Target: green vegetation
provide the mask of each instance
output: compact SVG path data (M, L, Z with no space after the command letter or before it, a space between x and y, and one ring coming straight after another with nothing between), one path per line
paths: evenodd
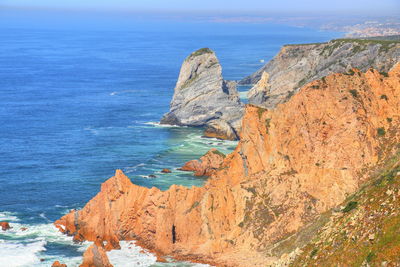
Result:
M271 118L267 118L265 121L266 129L267 134L269 134L269 130L270 126Z
M331 56L334 51L338 48L346 43L353 43L354 47L352 49L352 53L355 54L365 50L368 45L380 45L379 52L386 52L396 44L400 44L400 35L396 35L394 36L390 36L379 38L348 38L334 39L329 42L314 43L298 44L287 44L283 47L298 46L323 45L325 46L320 53L320 55L324 55L327 57Z
M382 94L380 98L386 100L387 102L388 98L385 94L383 96Z
M388 73L386 72L380 72L381 75L385 77L389 77Z
M375 253L373 252L371 252L367 255L366 260L369 264L375 257Z
M312 237L312 241L302 248L302 252L289 266L363 266L368 262L368 266L382 266L383 261L389 266L393 263L398 263L400 259L400 215L398 208L400 199L396 196L400 193L400 146L395 143L385 149L389 151L397 147L397 153L381 163L377 169L372 169L370 180L361 187L359 191L348 198L352 199L340 213L333 212L328 223L319 227L319 231ZM358 212L348 212L356 207ZM344 210L349 207L347 212Z
M202 48L192 53L188 58L189 59L193 57L199 56L205 54L209 53L213 53L213 51L208 48Z
M358 94L357 90L353 89L348 91L350 92L350 94L355 98L359 97L358 96Z
M224 158L227 156L223 153L217 150L213 150L212 153L223 157Z
M197 201L195 201L192 205L185 213L186 214L190 213L191 211L197 207L200 203Z
M363 38L361 39L372 40L378 40L395 41L400 41L400 35L390 35L386 36L382 36L370 37Z
M312 258L317 254L318 250L317 248L314 248L311 253L310 256L310 258Z
M388 118L390 117L386 118L387 122L390 123L392 122L392 118Z
M382 127L381 127L377 129L377 132L378 136L384 136L386 133L385 129Z
M264 112L268 111L267 110L263 108L259 107L258 106L257 115L258 113L258 117L260 120Z
M344 74L347 75L353 76L355 73L353 69L349 69L346 74L345 72Z
M354 201L350 201L346 206L347 207L343 208L342 212L346 213L349 212L357 207L358 203L359 202Z

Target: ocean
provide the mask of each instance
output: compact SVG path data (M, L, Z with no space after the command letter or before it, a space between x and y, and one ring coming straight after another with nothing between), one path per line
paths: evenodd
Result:
M201 128L159 126L158 121L167 112L182 61L193 51L203 47L209 47L215 51L222 65L225 79L238 80L255 71L275 55L283 44L326 41L339 35L335 33L304 28L270 24L151 21L152 22L123 20L108 24L102 23L79 27L77 21L70 25L36 24L26 20L7 20L3 18L0 22L0 220L8 220L13 228L7 232L0 231L0 266L50 266L55 259L70 266L77 266L83 261L81 257L88 243L74 244L71 238L58 233L51 223L70 210L80 208L99 191L101 183L113 175L116 169L122 169L135 184L150 187L155 186L163 190L174 184L201 186L206 180L176 169L187 161L198 158L213 146L227 154L235 148L236 142L202 138ZM121 250L108 253L111 263L117 266L200 266L192 263L156 263L154 255L140 253L140 248L124 241ZM172 173L163 175L160 171L164 168L172 169ZM242 97L248 88L240 87Z

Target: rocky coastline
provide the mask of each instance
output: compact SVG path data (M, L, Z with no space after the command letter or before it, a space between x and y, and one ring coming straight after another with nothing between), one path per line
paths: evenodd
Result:
M286 101L268 109L253 105L246 105L241 123L239 143L234 152L226 156L203 187L187 187L173 185L166 192L155 188L149 189L135 185L122 171L117 170L114 176L102 184L101 191L80 210L72 211L55 222L61 232L73 236L75 241L90 240L106 250L118 249L120 240L136 240L144 247L163 255L171 255L178 259L192 260L220 266L285 266L293 260L288 254L301 250L312 239L313 234L289 248L283 245L291 238L306 231L307 227L327 212L344 203L349 195L356 193L381 166L398 152L400 139L400 63L386 72L370 69L361 71L354 68L342 73L336 73L305 83L300 90ZM215 111L192 114L181 107L191 106L194 99L203 98L202 102L213 98L204 93L182 97L182 89L197 88L204 75L214 77L206 83L212 86L211 91L220 90L224 83L214 53L207 51L192 54L185 62L180 74L170 112L163 118L162 123L203 126L215 120ZM241 107L232 89L218 93L224 109ZM86 258L93 258L93 253L88 253ZM264 89L267 80L268 76L264 76ZM223 112L219 119L226 118ZM291 259L283 264L282 259ZM197 66L194 70L189 66Z

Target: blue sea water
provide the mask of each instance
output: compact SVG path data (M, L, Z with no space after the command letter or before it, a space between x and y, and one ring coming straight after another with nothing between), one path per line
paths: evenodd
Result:
M59 234L51 223L73 208L80 208L99 191L101 183L114 174L115 169L122 169L136 184L149 187L155 186L164 190L174 183L189 186L201 186L206 180L175 170L187 161L199 157L213 146L226 153L234 149L236 142L202 138L202 129L183 127L163 127L157 124L163 114L167 112L181 64L185 57L198 48L207 47L215 50L221 62L225 79L238 80L255 71L275 55L283 44L324 41L337 37L337 33L269 24L150 22L132 22L104 27L41 27L26 22L13 25L1 21L0 28L0 220L9 220L14 228L10 231L0 233L0 266L50 266L54 260L60 260L71 266L77 266L81 261L81 256L87 244L73 244L71 238ZM125 242L122 250L109 253L110 260L116 266L156 266L154 255L143 254ZM172 174L160 174L162 168L171 168ZM25 232L20 227L28 227ZM191 266L188 262L181 266Z

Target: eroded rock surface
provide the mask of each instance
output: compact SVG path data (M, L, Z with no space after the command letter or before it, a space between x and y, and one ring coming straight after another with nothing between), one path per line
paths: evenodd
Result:
M208 131L218 133L217 137L230 140L238 139L241 125L241 120L243 113L243 105L240 101L236 87L236 83L224 80L222 76L222 68L214 52L207 48L203 48L193 53L186 58L182 65L177 83L174 91L174 95L170 105L170 111L162 118L161 123L166 124L186 126L196 126L207 127Z
M83 255L83 263L79 266L82 267L112 267L114 266L110 263L105 250L101 244L93 244L87 249Z
M346 39L337 39L326 43L310 44L288 45L284 46L276 56L258 71L242 80L240 84L258 84L249 91L249 103L268 108L273 108L279 103L284 102L294 94L298 92L299 88L308 83L334 73L344 73L352 68L356 68L366 72L371 67L381 72L388 72L400 58L400 42L396 41L370 40ZM262 85L256 83L262 81ZM269 74L266 79L265 73Z
M211 149L204 155L199 159L201 160L192 160L186 163L185 164L180 170L187 171L193 171L195 176L210 176L216 172L221 166L226 156L222 153L220 152L216 149Z
M174 185L164 192L156 188L149 189L135 185L120 170L101 186L101 191L81 210L71 212L54 223L61 231L73 235L76 240L93 240L100 239L110 243L123 239L136 239L144 246L167 255L213 263L219 266L265 266L276 261L284 252L273 248L280 242L297 232L324 212L344 201L347 196L360 188L374 168L391 156L400 139L400 64L386 76L372 69L364 73L354 69L352 74L334 74L305 86L287 102L269 110L249 105L244 115L240 141L234 152L227 156L219 170L210 177L205 186L188 188Z

